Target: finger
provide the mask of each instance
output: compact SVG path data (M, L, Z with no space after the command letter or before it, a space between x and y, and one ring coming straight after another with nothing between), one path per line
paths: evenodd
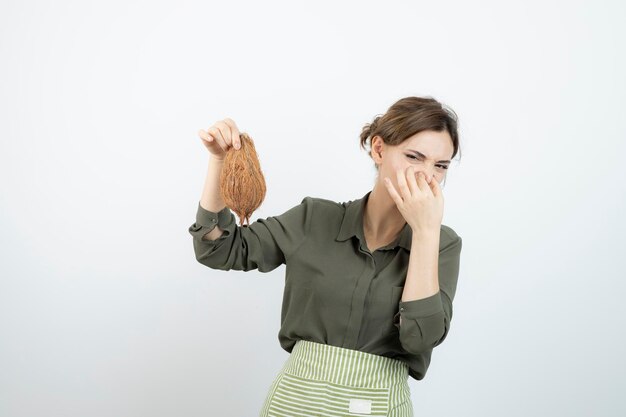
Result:
M212 139L210 135L205 131L202 129L200 129L198 133L199 137L204 140L209 141Z
M387 177L385 177L384 180L387 190L391 197L394 202L399 206L403 203L403 201L401 197L396 190L391 180Z
M209 143L213 143L216 142L214 137L208 132L201 129L199 132L199 136L204 140Z
M231 130L233 146L236 148L234 149L240 149L241 147L240 131L233 120L229 118L225 118L224 121L230 128Z
M228 147L224 138L219 128L215 125L210 128L209 128L208 132L212 135L216 143L220 144L219 145L223 150L225 152L227 151Z
M410 167L409 166L406 170L399 169L396 171L398 190L399 188L399 193L403 201L411 198L411 192L408 186L406 178L407 172Z
M419 188L421 192L427 193L431 193L430 188L430 186L426 180L425 174L421 171L418 176L417 183Z
M235 146L235 138L233 134L231 126L224 120L223 120L219 122L219 127L221 130L228 146L234 148Z
M408 185L411 193L413 195L417 195L420 191L417 184L415 168L412 166L410 166L408 171L407 180Z
M232 146L232 140L230 128L224 121L219 121L215 123L215 125L219 130L221 134L225 144L227 145L227 149Z
M437 197L441 194L441 189L439 186L439 181L437 181L433 176L433 178L430 182L430 188L433 193L434 196Z

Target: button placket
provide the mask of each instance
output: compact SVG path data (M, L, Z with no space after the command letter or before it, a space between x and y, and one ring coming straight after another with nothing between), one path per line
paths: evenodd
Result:
M367 293L374 277L376 276L374 265L370 266L368 262L360 277L357 280L353 295L350 311L350 316L348 320L348 329L346 334L344 337L344 347L356 349L357 344L360 332L361 325L364 315L364 311ZM374 264L374 259L368 254L369 260Z

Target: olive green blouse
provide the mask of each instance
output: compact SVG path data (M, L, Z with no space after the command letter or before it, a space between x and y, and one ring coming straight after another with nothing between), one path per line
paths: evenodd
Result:
M284 350L291 352L297 340L302 339L399 359L409 364L409 375L416 380L423 379L429 366L433 348L442 343L449 331L459 269L462 240L450 226L441 225L438 269L440 291L432 296L404 302L400 301L409 263L412 229L407 223L395 241L372 252L367 248L363 230L363 210L370 191L360 199L339 203L326 199L307 196L296 206L279 215L256 220L248 226L237 226L234 213L227 207L216 213L206 210L198 204L196 220L189 228L197 261L212 269L268 272L286 264L285 288L282 301L281 326L278 335L279 343ZM216 240L202 240L203 236L217 225L225 232Z

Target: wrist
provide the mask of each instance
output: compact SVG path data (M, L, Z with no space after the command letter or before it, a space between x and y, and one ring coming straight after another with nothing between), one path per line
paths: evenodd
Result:
M412 228L412 240L435 240L439 239L440 235L440 228L434 228Z

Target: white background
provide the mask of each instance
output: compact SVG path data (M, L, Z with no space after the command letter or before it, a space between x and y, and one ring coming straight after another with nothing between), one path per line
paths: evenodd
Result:
M486 1L302 2L2 1L0 8L0 201L0 413L3 417L104 416L257 416L270 384L287 357L277 340L285 266L268 273L211 270L196 262L187 228L194 222L209 157L196 132L228 116L254 138L267 183L267 198L250 220L282 213L309 195L343 202L360 197L373 186L375 168L367 153L358 147L360 129L399 98L411 95L432 96L452 107L460 117L461 158L453 163L446 182L444 223L453 227L464 240L454 317L448 340L436 349L424 381L409 380L416 416L624 416L625 333L624 214L626 203L624 102L626 98L625 3L617 1Z

